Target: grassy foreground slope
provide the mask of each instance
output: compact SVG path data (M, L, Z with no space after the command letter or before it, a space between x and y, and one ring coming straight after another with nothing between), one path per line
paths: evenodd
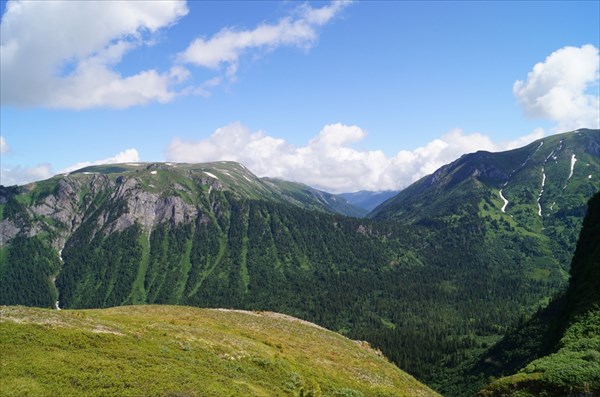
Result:
M182 397L187 396L430 396L438 395L397 368L378 352L370 348L366 343L354 341L310 323L272 312L251 312L171 306L130 306L93 310L54 310L13 306L0 308L0 391L2 395L67 396L71 395L134 396L146 395Z

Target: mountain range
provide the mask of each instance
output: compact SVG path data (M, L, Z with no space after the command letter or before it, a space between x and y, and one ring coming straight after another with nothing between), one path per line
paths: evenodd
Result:
M351 204L354 198L330 194L293 182L257 177L239 163L225 162L199 164L143 163L94 166L21 187L0 187L0 304L70 309L99 308L136 304L172 304L205 307L276 311L311 321L349 337L368 341L396 364L445 395L471 395L486 382L486 371L472 371L483 354L506 334L523 323L567 284L572 256L589 198L600 189L600 131L579 130L538 140L520 149L500 153L478 152L464 156L389 198L368 214Z
M395 196L399 191L388 190L386 191L378 191L374 192L370 191L361 191L349 193L343 193L338 195L347 200L350 204L363 209L367 212L365 215L373 210L378 206L387 200Z

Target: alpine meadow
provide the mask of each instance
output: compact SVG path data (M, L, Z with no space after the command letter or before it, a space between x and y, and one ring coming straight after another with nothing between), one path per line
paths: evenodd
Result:
M290 2L86 1L1 1L0 284L0 396L298 396L600 397L600 21L599 2Z

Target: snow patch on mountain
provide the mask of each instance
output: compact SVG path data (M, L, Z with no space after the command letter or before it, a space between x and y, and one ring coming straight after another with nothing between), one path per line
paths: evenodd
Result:
M503 195L502 192L502 188L500 191L499 189L499 194L500 198L504 201L504 203L501 209L502 212L505 213L505 210L509 202Z
M572 177L574 169L575 164L577 161L576 155L574 154L572 154L570 168L570 173L568 178L566 179L568 180Z
M542 179L541 190L539 194L537 200L538 210L538 214L541 218L542 214L542 208L540 202L540 200L543 194L544 190L545 183L546 177L545 170L543 166L542 168Z

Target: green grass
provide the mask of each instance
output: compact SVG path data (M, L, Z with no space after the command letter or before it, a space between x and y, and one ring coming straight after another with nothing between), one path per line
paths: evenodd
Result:
M598 395L600 391L600 310L596 309L578 318L568 329L560 342L560 349L554 353L531 362L517 374L499 379L494 381L480 392L480 396L514 396L544 395L550 397L566 395L570 393L596 393L591 395Z
M309 323L275 313L214 310L174 306L127 306L102 310L60 311L20 307L0 307L1 389L4 396L30 395L34 396L138 396L143 395L166 396L432 396L436 394L397 368L365 343L354 341Z
M557 397L567 395L577 395L577 393L595 393L586 395L597 395L600 391L600 310L589 313L578 320L574 325L569 328L560 343L561 347L557 352L533 361L517 374L494 380L478 394L483 397L502 396L518 397L523 396L540 396Z
M570 395L596 396L600 394L600 225L600 192L588 202L588 211L585 218L571 265L571 277L569 287L563 296L557 298L545 309L537 314L523 327L503 341L503 348L493 348L500 357L511 358L510 367L518 365L520 371L514 375L494 380L479 392L480 396L537 396L556 397ZM526 355L530 357L525 363L520 362Z

